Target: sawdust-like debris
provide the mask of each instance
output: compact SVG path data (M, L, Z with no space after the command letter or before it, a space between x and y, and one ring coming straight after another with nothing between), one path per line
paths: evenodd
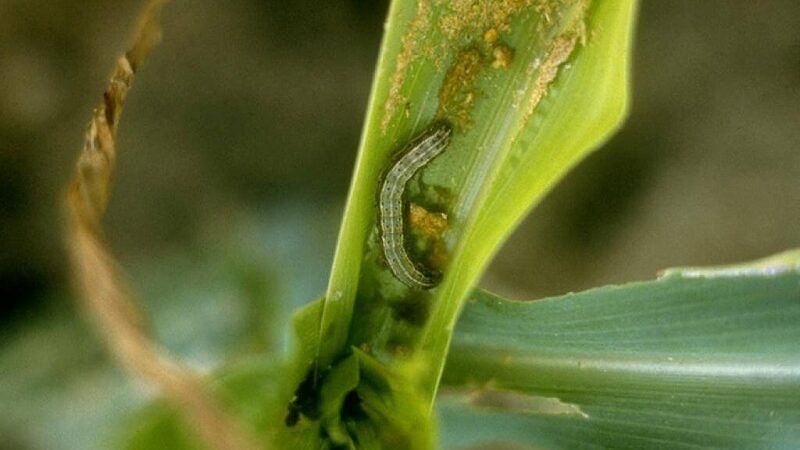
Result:
M543 58L536 58L528 69L529 77L536 77L533 85L533 89L528 98L526 110L526 117L531 117L556 77L561 66L567 61L574 50L578 42L585 44L587 32L584 20L589 3L589 0L581 0L576 3L577 11L573 14L574 22L563 32L553 40L547 52ZM548 10L542 10L543 17L547 17L546 12L552 17L553 12ZM517 104L522 102L516 100Z
M411 63L423 54L418 37L424 35L423 31L429 27L430 23L431 8L429 0L418 0L415 16L401 40L402 44L401 52L397 57L394 73L392 74L388 97L384 106L384 113L381 125L381 132L385 134L390 121L395 117L399 105L406 103L406 98L400 93Z
M450 12L440 20L440 26L445 35L450 39L455 39L463 34L481 30L495 29L495 33L499 31L508 31L510 27L510 20L517 13L526 8L539 3L548 3L548 1L538 0L453 0L448 4Z
M492 28L487 29L483 36L484 40L487 44L493 44L497 41L498 37L498 34L497 29L492 27Z
M475 81L484 64L483 54L476 48L471 47L461 51L458 55L455 62L447 73L439 94L439 107L438 116L450 119L457 128L464 129L471 123L470 114L476 97L475 88Z
M408 216L409 224L412 228L419 231L426 236L435 238L439 238L448 226L448 222L447 215L443 213L432 212L417 204L412 202L409 207L409 212Z
M493 55L494 59L492 63L492 67L496 69L502 68L505 69L509 68L513 59L513 50L509 47L505 45L499 45L493 48Z

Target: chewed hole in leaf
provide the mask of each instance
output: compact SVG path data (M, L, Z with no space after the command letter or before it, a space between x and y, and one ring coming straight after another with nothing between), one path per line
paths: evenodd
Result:
M469 394L467 402L473 407L541 415L573 416L588 419L589 415L582 411L579 405L563 402L558 398L529 395L513 392L500 391L491 389L482 389Z

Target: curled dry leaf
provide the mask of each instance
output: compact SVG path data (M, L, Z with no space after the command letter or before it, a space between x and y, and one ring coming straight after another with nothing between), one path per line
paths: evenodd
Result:
M131 48L118 59L114 72L104 94L102 103L96 107L86 132L84 147L77 162L76 171L66 193L67 227L66 236L76 281L87 307L99 322L110 349L127 369L162 391L165 396L179 407L209 446L216 449L244 449L256 447L232 419L226 415L208 391L200 377L182 365L152 340L145 326L145 321L117 264L104 240L100 223L109 200L115 168L115 138L124 102L136 72L153 46L160 39L159 14L167 0L154 0L148 3L143 13Z

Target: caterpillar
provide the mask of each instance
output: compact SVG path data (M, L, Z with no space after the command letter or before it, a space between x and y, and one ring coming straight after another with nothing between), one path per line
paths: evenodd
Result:
M390 169L384 179L381 187L379 203L381 238L381 243L386 260L391 271L398 280L411 288L430 289L439 283L440 275L419 268L411 259L404 246L403 211L403 195L407 183L414 175L447 148L452 130L449 124L440 121L432 126L408 144L399 159Z

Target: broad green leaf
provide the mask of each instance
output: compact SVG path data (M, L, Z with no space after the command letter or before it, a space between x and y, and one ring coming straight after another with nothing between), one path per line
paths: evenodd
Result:
M362 347L379 360L399 369L418 385L430 405L435 394L451 334L463 301L496 250L524 214L571 168L618 127L626 112L630 41L636 6L636 1L542 0L497 1L491 0L395 0L391 6L354 175L324 307L319 344L319 368L326 369L352 346ZM436 288L426 291L406 287L389 272L380 244L378 194L382 179L404 146L432 123L445 121L454 128L450 146L406 185L404 202L417 213L417 222L406 216L407 248L414 261L445 274Z
M508 301L485 292L476 292L467 304L456 329L443 381L455 395L443 395L440 406L447 449L477 441L515 441L543 448L800 448L800 250L744 265L706 269L673 269L655 281L608 287L531 302Z

